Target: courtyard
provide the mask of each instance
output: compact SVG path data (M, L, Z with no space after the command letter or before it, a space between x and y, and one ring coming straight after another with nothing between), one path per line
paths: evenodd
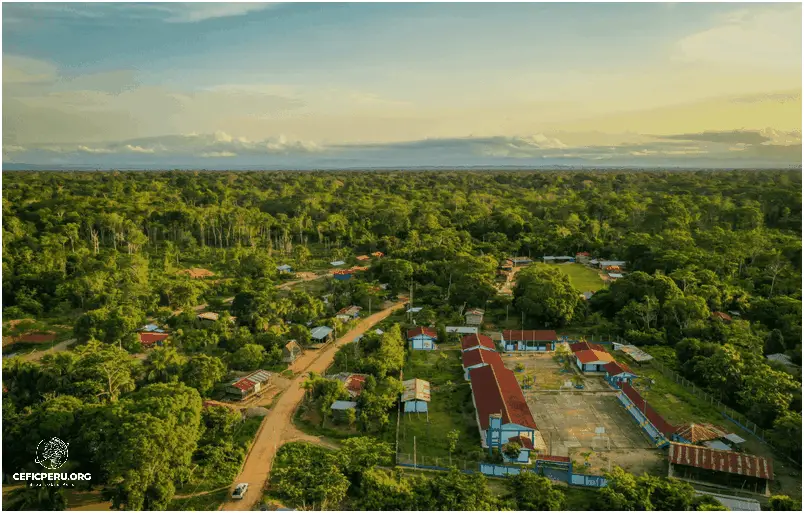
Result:
M582 375L577 368L571 355L565 355L562 362L557 352L533 352L501 353L502 359L506 367L515 372L524 392L532 391L553 391L574 389L575 382L582 383L585 391L612 391L600 375ZM556 347L565 346L567 344L560 343ZM529 384L530 388L526 388Z
M576 472L599 474L616 465L638 474L644 471L661 471L663 460L662 452L653 448L647 438L618 401L615 392L542 392L534 390L525 393L529 407L551 454L571 457ZM603 428L602 434L595 432Z

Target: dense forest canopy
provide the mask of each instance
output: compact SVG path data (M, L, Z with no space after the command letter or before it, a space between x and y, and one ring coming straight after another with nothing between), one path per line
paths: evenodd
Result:
M44 357L40 363L4 360L4 440L78 432L78 426L96 426L101 434L86 440L89 453L76 456L109 483L107 494L114 504L164 509L178 484L187 482L192 465L233 473L239 462L228 460L214 445L235 446L224 414L200 413L200 397L207 397L230 370L246 371L279 364L285 339L310 342L309 324L351 304L378 306L380 282L393 294L412 291L424 318L457 316L466 307L501 307L530 327L582 327L594 332L618 335L637 345L668 347L674 368L769 431L777 447L801 452L801 377L764 356L782 352L801 364L801 172L794 171L669 172L371 172L313 173L213 172L3 173L3 320L30 318L69 325L80 345L74 350ZM582 250L601 258L626 260L629 274L584 302L565 275L536 268L523 271L511 297L498 296L495 281L501 258L512 256L573 255ZM289 263L295 271L326 269L329 262L378 251L387 256L372 262L365 279L330 283L330 302L300 290L282 294L273 286L283 280L276 266ZM382 377L398 371L403 360L401 336L395 329L382 339L366 338L364 365ZM140 363L128 357L140 348L135 331L149 318L164 322L175 331L176 345L154 350ZM138 465L150 464L147 454L166 454L148 481L126 488L120 482L137 467L124 460L105 462L97 457L111 443L123 443ZM364 430L381 429L396 395L390 376L376 394L376 416L357 419ZM190 308L203 303L222 313L220 322L199 326ZM162 445L139 435L153 429L171 431L173 439ZM215 279L197 280L183 270L200 267L215 272ZM4 443L6 458L23 466L25 455ZM712 312L737 312L731 324L712 318ZM366 487L387 477L368 473ZM150 404L156 409L151 416L137 415ZM124 428L113 427L129 418L139 420ZM233 296L231 307L223 308L221 298Z

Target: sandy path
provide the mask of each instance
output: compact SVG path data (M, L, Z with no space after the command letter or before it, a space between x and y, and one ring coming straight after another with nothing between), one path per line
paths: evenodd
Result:
M249 488L243 500L229 500L223 505L222 510L251 510L262 497L263 491L268 481L271 466L276 451L286 439L308 439L313 442L318 437L310 437L299 432L292 425L292 415L304 396L304 391L301 386L305 379L304 372L300 372L270 411L263 422L244 464L242 471L234 483L249 482ZM343 345L352 341L396 310L402 307L404 303L398 303L390 307L362 320L357 326L338 339L335 343L319 351L308 351L305 356L310 355L311 360L304 370L305 373L310 371L323 372L331 363L338 348Z
M58 344L44 351L40 351L36 350L30 353L21 356L24 360L31 361L38 361L47 354L53 354L58 352L67 350L69 345L77 341L75 339L69 339Z

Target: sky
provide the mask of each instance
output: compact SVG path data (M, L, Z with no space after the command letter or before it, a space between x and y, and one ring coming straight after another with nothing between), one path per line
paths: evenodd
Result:
M27 167L241 169L463 166L787 167L801 165L802 12L800 4L706 3L603 4L599 3L497 4L313 3L4 3L2 7L3 97L3 168Z

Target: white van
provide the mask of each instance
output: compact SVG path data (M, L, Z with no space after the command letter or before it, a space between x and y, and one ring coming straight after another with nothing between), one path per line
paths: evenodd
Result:
M248 483L240 483L236 485L236 486L232 494L232 499L242 499L245 495L249 486Z

